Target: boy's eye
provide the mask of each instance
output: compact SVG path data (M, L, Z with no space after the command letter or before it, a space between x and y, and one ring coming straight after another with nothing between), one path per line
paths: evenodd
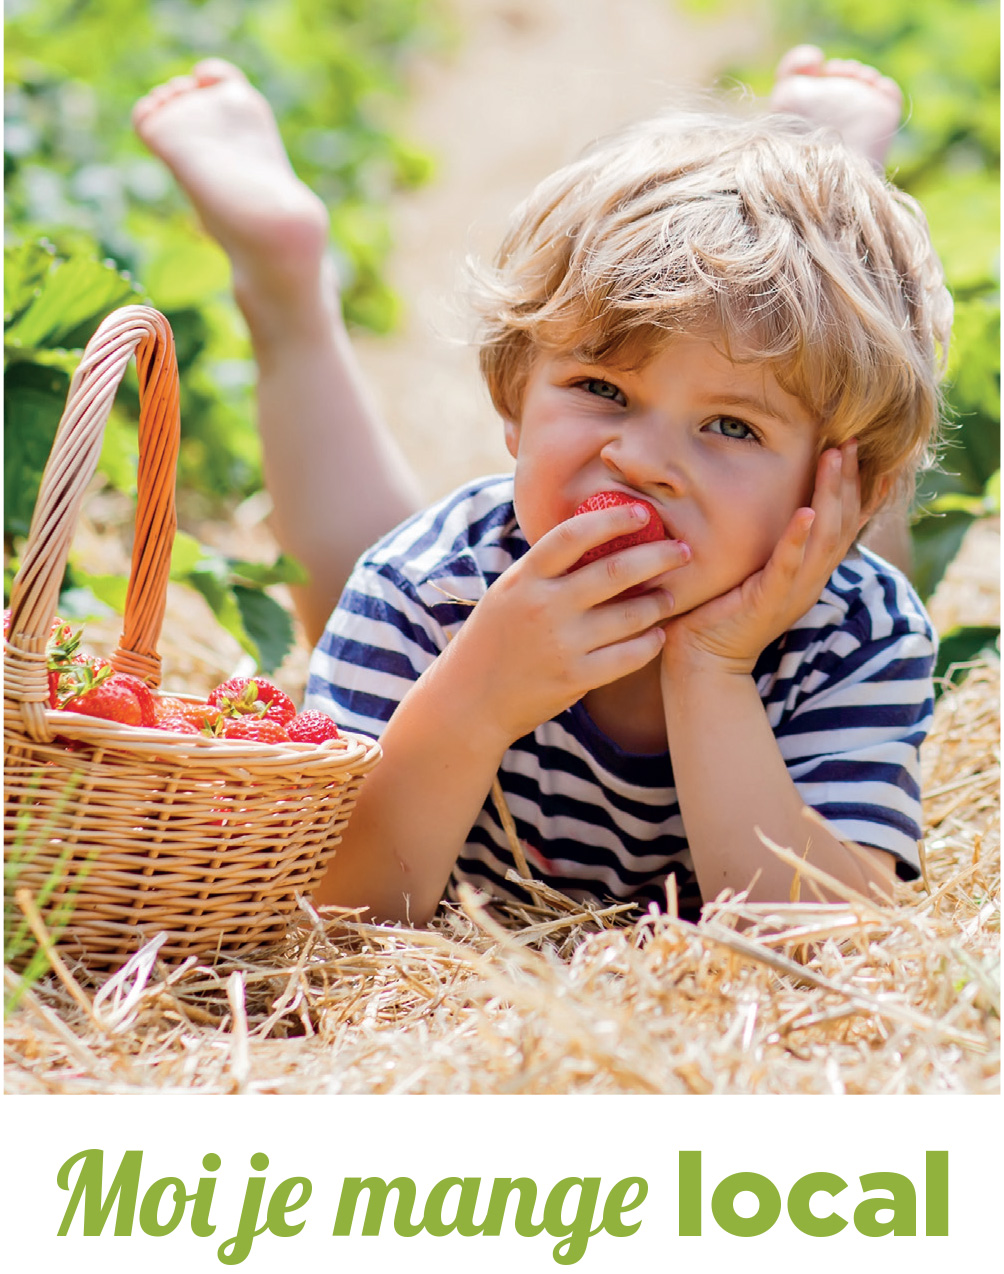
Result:
M626 400L621 390L610 382L596 378L588 378L578 382L578 387L595 396L619 403L621 405L626 405Z
M756 441L759 437L750 426L740 420L725 416L715 418L708 424L709 431L719 433L723 436L740 440Z

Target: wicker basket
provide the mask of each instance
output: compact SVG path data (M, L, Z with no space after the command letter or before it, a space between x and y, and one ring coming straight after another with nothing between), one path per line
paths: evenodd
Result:
M178 383L173 337L164 316L145 306L120 308L102 323L84 352L42 481L23 562L11 595L11 629L4 650L5 863L18 861L17 883L37 894L54 873L61 879L45 910L72 905L71 919L59 936L60 949L95 968L117 967L154 934L167 934L160 955L171 962L220 950L236 954L281 938L298 892L309 893L322 874L354 804L361 780L379 758L379 745L350 733L321 745L248 743L132 727L49 708L45 649L68 551L84 495L98 461L104 427L129 360L135 352L140 382L139 462L136 530L122 636L112 660L115 670L140 676L154 689L160 682L159 640L175 526L174 487L179 440Z

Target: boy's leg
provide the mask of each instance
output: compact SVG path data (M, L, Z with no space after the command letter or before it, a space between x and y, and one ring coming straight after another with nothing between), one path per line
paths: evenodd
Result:
M297 610L310 642L317 640L358 554L420 505L417 484L363 385L342 320L334 264L328 252L328 216L322 202L294 175L268 104L233 65L214 59L154 90L137 104L132 121L141 140L168 166L192 202L206 228L229 255L235 297L247 321L258 367L258 411L266 484L273 501L273 528L281 546L300 560L310 574L310 584L296 591Z
M895 81L857 61L825 58L821 49L804 44L788 51L778 64L775 83L769 102L774 111L797 115L818 126L832 128L839 132L846 144L866 154L879 169L883 169L889 148L900 122L904 97ZM865 545L907 573L912 567L912 549L906 511L898 505L881 511L869 525L861 540Z

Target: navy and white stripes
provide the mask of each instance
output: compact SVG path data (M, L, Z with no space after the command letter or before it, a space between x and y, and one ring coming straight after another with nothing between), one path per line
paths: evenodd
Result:
M819 602L760 658L753 675L783 759L804 800L830 822L839 837L892 851L902 876L917 875L920 828L919 747L931 723L935 642L928 618L908 583L897 571L867 552L855 551L837 568ZM513 514L511 476L473 482L397 528L360 560L311 660L306 705L326 711L346 728L378 738L401 698L467 618L472 604L527 547ZM665 903L665 876L674 871L681 914L695 915L701 904L676 798L669 754L629 755L597 729L580 702L511 746L498 775L534 874L572 896ZM464 879L498 897L519 897L504 875L514 863L490 797L469 834L450 885Z

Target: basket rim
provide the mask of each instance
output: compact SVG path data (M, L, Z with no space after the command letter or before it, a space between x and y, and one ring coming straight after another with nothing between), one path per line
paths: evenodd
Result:
M48 743L35 740L23 729L16 715L8 714L4 724L4 747L31 749L59 747L55 736L59 735L100 748L132 752L169 763L173 760L196 764L280 763L308 769L335 766L340 769L352 766L368 768L381 754L379 740L339 727L339 737L318 743L298 742L267 743L201 735L190 735L148 727L129 725L83 714L48 708L43 714L55 737ZM67 753L68 763L72 763L72 753Z

